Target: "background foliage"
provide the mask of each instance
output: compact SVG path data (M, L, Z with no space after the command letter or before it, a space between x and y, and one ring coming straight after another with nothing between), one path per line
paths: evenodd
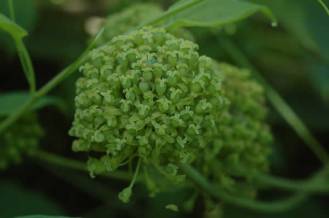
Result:
M329 133L329 17L320 5L314 0L277 0L269 1L252 0L255 2L268 5L278 20L278 27L272 27L269 13L260 7L260 12L246 20L216 28L207 29L194 27L190 28L201 48L201 52L217 59L238 65L244 64L235 59L227 39L240 49L253 65L286 100L320 141L328 151ZM29 157L23 164L11 167L8 171L0 172L0 217L9 217L32 214L95 217L202 217L204 205L199 203L191 215L183 212L177 213L164 208L168 202L174 203L183 201L189 193L183 191L163 193L153 198L148 198L145 188L141 186L136 187L136 194L131 204L125 205L118 201L117 192L127 185L119 181L106 179L90 180L87 174L45 165ZM95 18L104 17L139 1L125 0L55 0L49 1L37 0L21 1L15 0L16 22L30 34L24 40L31 55L37 76L37 87L40 87L48 81L60 70L76 59L82 52L90 40L90 35L96 25ZM42 149L77 159L85 158L71 152L71 138L66 135L72 121L75 73L50 93L51 97L39 100L37 107L43 108L40 112L40 119L46 134L41 143ZM321 164L300 139L275 110L271 107L269 118L275 137L271 161L272 173L294 179L305 178L320 168ZM22 72L13 41L8 34L0 31L0 61L1 65L0 82L1 98L6 98L2 94L7 92L27 89L28 85ZM314 195L306 203L291 211L285 213L269 215L265 217L328 217L328 196ZM224 217L264 217L264 215L238 208L229 207L224 210ZM9 9L6 0L0 0L0 12L9 16ZM0 104L0 114L8 113L9 109L16 106L14 100L11 106ZM260 193L265 199L278 194L277 189ZM173 1L158 0L149 2L157 2L167 9ZM15 101L22 102L26 97L26 93L16 93ZM208 1L211 9L213 4L225 4L231 1Z

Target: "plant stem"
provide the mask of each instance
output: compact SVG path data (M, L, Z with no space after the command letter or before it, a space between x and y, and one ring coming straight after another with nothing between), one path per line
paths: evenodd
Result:
M322 1L324 0L318 0L319 3L323 8L329 17L329 9L327 5Z
M31 107L36 100L41 97L45 95L54 88L61 82L70 75L77 70L80 65L85 59L89 50L93 48L96 42L103 32L104 28L99 31L99 32L94 39L87 48L79 57L76 61L71 64L59 73L40 89L32 94L30 99L23 104L20 108L13 112L13 113L0 123L0 134L5 130L18 119L22 115L31 108Z
M134 175L133 176L133 177L129 186L130 187L132 188L134 185L138 177L139 172L140 170L141 162L141 158L139 158L137 164Z
M31 94L32 92L33 94L36 90L35 73L31 58L26 47L23 42L23 39L19 38L20 39L15 39L15 42L18 55L24 72L28 82Z
M329 192L329 186L328 184L323 182L319 184L318 179L321 179L320 173L327 169L324 169L319 173L312 178L301 181L294 181L287 179L273 176L263 173L259 173L253 174L254 179L255 181L265 185L268 186L274 187L291 191L295 191L304 192L309 194L313 193L322 194L320 193L325 194Z
M77 60L59 73L51 80L40 89L33 94L32 94L31 98L24 103L19 109L14 112L3 121L0 125L0 133L2 132L18 119L18 118L31 108L31 107L35 101L36 100L46 94L59 84L63 80L70 75L75 71L76 71L79 66L79 64L83 61L84 57L84 52Z
M273 187L278 188L289 191L300 192L304 192L310 194L312 193L321 194L321 193L326 194L329 192L329 186L325 179L326 175L329 171L329 167L325 167L317 172L312 177L302 180L293 180L271 175L264 172L256 171L255 170L251 171L242 165L238 165L229 171L231 172L235 172L231 175L246 177L250 177L256 185L262 185L259 187ZM214 164L220 171L225 169L223 167L218 160L214 160Z
M264 212L280 212L285 211L291 209L295 207L306 199L307 194L301 193L296 194L291 197L281 200L274 201L268 202L259 201L243 198L235 197L227 193L223 190L210 184L200 173L190 166L185 164L180 164L181 169L194 183L211 196L217 199L227 203L253 210Z
M80 171L88 172L87 168L85 164L75 160L73 160L43 151L38 150L31 153L31 156L39 160L55 165L66 168L68 168ZM109 174L102 174L102 176L114 179L129 181L131 179L131 175L129 173L121 171L115 171L117 172L112 172Z
M15 22L16 19L14 7L14 3L13 0L8 0L8 4L9 8L10 18Z
M30 91L31 93L35 92L36 89L35 74L31 58L26 47L23 42L23 38L15 38L14 36L14 39L17 51L21 64L29 85ZM15 16L14 1L12 0L8 0L9 11L10 17L13 22L15 22L16 18Z
M265 79L257 69L252 65L248 59L238 47L228 38L223 36L220 40L221 45L236 63L243 67L248 68L252 71L254 76L261 82L266 89L266 93L270 102L271 102L273 106L281 115L286 121L294 130L297 134L313 152L321 162L325 164L329 163L329 156L327 152L312 134L311 132L303 122L279 94Z

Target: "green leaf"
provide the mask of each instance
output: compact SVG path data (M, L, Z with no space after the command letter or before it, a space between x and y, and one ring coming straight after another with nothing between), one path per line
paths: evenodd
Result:
M23 28L25 32L32 32L37 22L37 5L36 0L31 0L27 1L15 0L10 0L13 4L13 11L15 15L15 22L19 27ZM5 33L5 32L0 31L0 45L1 49L5 51L10 55L14 55L15 53L15 45L11 43L11 41L10 36ZM0 0L0 13L10 18L10 5L8 0ZM40 27L44 25L38 23ZM29 43L30 45L30 40Z
M10 93L1 94L0 97L0 116L8 116L10 115L17 110L27 101L31 98L31 95L27 92L12 92ZM62 100L57 97L51 96L44 96L36 101L33 106L31 110L37 110L47 106L53 105L57 107L62 110L64 110L64 106Z
M0 183L0 218L10 218L24 215L40 213L40 214L59 215L63 214L63 210L46 196L44 194L33 191L33 192L26 189L16 184L12 181L6 181L2 180Z
M24 29L28 32L32 31L34 28L36 24L37 18L37 4L36 0L23 1L21 0L0 0L0 13L1 13L9 18L11 18L11 13L12 15L10 8L11 8L10 4L11 5L9 1L11 1L13 6L13 10L15 15L15 23Z
M11 35L15 42L17 50L25 75L30 87L30 90L33 91L35 90L35 75L31 59L29 54L24 44L23 39L27 34L27 32L21 27L14 22L9 19L4 15L0 13L0 28Z
M242 20L258 12L261 12L272 20L273 24L276 24L276 21L271 11L265 6L240 0L203 0L184 9L179 12L172 15L168 20L168 25L172 27L194 26L203 27L216 27L235 22ZM176 10L184 5L186 5L194 0L182 0L170 7L167 13Z
M269 1L257 0L253 0L256 2L264 2L277 16L279 20L280 24L282 24L288 32L292 34L302 43L304 47L321 54L328 62L329 58L329 46L328 42L329 32L329 16L322 12L322 8L318 6L314 0L306 0L302 1L298 0L288 0L290 1L282 0Z
M2 14L0 14L0 29L8 33L16 40L21 39L27 35L27 32L21 27L15 23L13 22L4 15Z

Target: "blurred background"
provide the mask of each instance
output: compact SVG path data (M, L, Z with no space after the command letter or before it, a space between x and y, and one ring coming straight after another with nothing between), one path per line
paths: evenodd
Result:
M217 29L190 28L201 48L201 52L218 60L238 64L232 59L225 43L225 39L229 38L239 47L254 66L286 100L328 150L329 132L329 17L315 0L276 0L269 1L254 0L270 7L278 19L278 27L272 27L269 21L261 15L257 15L236 24ZM18 215L39 214L94 217L204 217L202 203L196 205L192 212L175 212L165 209L165 204L182 201L187 197L185 191L159 194L154 198L149 198L144 187L137 184L133 201L126 205L118 201L117 192L126 185L119 181L104 179L90 180L87 174L43 165L31 159L26 159L23 163L0 173L0 218L13 217ZM78 57L87 45L92 35L97 31L102 20L108 16L138 2L151 2L159 4L165 9L175 1L166 0L143 1L133 0L29 0L23 1L15 0L16 21L30 33L25 42L30 53L37 73L37 86L41 86ZM275 137L271 159L271 169L274 174L294 179L306 178L320 168L321 164L270 104L269 120ZM76 73L55 89L51 94L59 97L65 101L65 111L60 111L51 107L41 110L39 117L46 134L41 143L42 149L77 159L84 159L83 155L71 153L71 138L66 134L71 124L73 112L74 83L77 77ZM0 93L18 90L26 90L28 87L13 43L9 36L0 31ZM226 207L223 211L224 217L296 217L300 218L313 216L318 217L329 217L329 197L320 195L315 195L297 209L284 213L271 215L255 213L237 208ZM0 0L0 12L8 15L7 0ZM264 197L273 195L277 190L263 192Z

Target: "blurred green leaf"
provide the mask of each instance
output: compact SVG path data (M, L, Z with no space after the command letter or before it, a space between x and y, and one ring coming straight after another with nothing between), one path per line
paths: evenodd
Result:
M329 17L315 1L311 0L303 0L305 1L293 0L288 1L280 0L270 1L265 3L277 14L279 21L286 29L293 36L306 48L316 54L315 58L312 59L308 56L304 57L308 64L302 67L309 72L306 78L311 80L314 88L327 102L329 97L328 90L328 75L329 69L328 65L329 61L329 45L328 41L329 37ZM260 0L256 1L260 3Z
M14 22L9 19L4 15L0 13L0 29L4 30L5 32L9 33L14 40L21 63L27 80L29 84L31 90L34 91L35 89L35 75L31 59L27 50L24 44L23 39L27 34L27 31L25 30Z
M15 13L16 20L15 21L18 25L22 27L28 31L30 31L34 28L36 21L37 17L37 13L35 0L21 1L23 0L13 0L13 2ZM8 17L9 17L10 12L9 11L8 0L0 0L0 12Z
M11 182L7 181L0 181L0 216L2 218L10 218L23 215L30 214L37 214L35 213L58 215L63 214L62 209L49 199L41 193L33 192L27 190Z
M27 38L28 47L32 54L34 58L44 59L48 60L55 61L64 65L70 64L73 61L82 53L86 46L88 38L89 37L86 33L84 28L86 17L82 16L73 15L49 8L43 8L43 15L44 13L43 19L39 21L38 26L33 33L32 37Z
M309 75L311 80L313 83L315 89L317 89L326 103L329 103L329 65L318 63L317 64L313 64L311 67L311 74Z
M0 14L0 29L1 29L6 32L10 34L15 40L20 39L27 35L27 32L21 27L15 23L13 22L4 15L2 14Z
M244 1L240 0L203 0L196 4L171 16L168 22L168 25L175 27L191 26L208 27L216 27L235 22L242 20L258 12L262 13L271 19L273 23L275 23L275 19L271 11L265 6ZM168 12L177 8L193 0L181 0L169 8Z
M318 0L319 3L323 8L329 17L329 9L325 2L322 0Z
M29 0L28 3L26 1L18 0L14 0L13 2L14 6L16 21L15 19L16 24L22 28L27 32L31 32L34 28L36 23L37 17L37 13L35 0ZM9 54L13 54L15 51L15 47L14 45L7 34L3 34L0 30L0 43L1 49L3 49L9 53ZM9 17L9 9L8 0L0 0L0 13L1 13L7 17Z
M11 114L21 107L31 96L28 92L22 92L13 92L2 94L0 96L0 106L1 104L0 111L0 116L7 116ZM52 105L57 107L62 110L64 110L64 106L62 100L57 97L51 96L44 96L34 103L32 110L37 110L42 108L48 106Z
M278 17L280 23L285 27L287 31L294 35L304 46L309 49L320 53L325 56L329 61L329 46L328 42L329 34L329 17L324 13L322 8L313 0L292 0L288 1L282 0L271 1L253 0L256 2L261 2L269 6Z

